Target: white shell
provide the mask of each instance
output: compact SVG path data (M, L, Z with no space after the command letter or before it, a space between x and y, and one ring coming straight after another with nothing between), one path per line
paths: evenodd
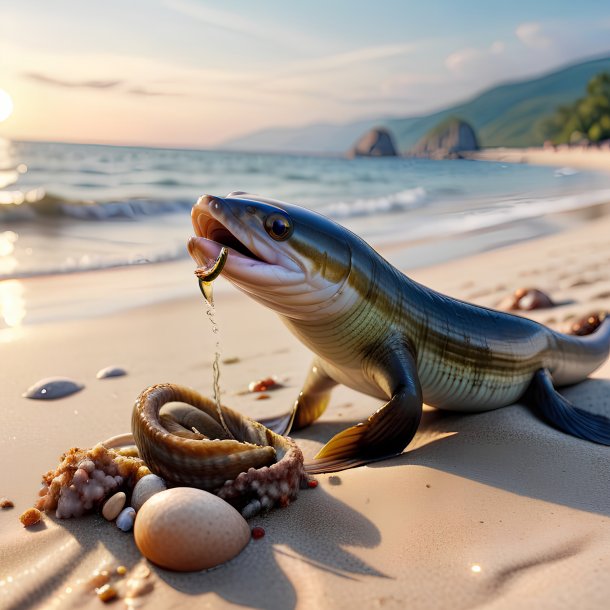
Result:
M243 517L230 505L213 494L195 488L180 487L169 489L156 494L146 502L138 512L134 529L135 542L142 554L152 562L167 569L179 571L195 571L214 567L235 557L247 544L251 536L249 526Z
M131 500L131 506L137 511L139 511L142 505L151 497L155 494L167 489L167 486L164 480L160 477L154 474L150 474L143 477L137 482L133 490Z
M117 518L119 514L125 506L126 498L126 494L123 492L117 492L106 501L102 509L102 514L106 520L112 521Z
M51 377L40 380L28 388L21 396L32 399L58 399L72 394L82 390L85 386L68 378L60 377Z
M135 510L131 507L127 507L122 510L119 514L116 520L116 524L119 529L126 532L131 530L133 526L136 514Z
M99 370L96 374L97 379L102 379L114 377L118 377L127 375L127 371L123 368L119 366L112 365Z

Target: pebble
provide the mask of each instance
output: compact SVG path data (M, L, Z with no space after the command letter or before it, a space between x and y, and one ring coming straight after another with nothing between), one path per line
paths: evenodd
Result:
M96 593L99 599L104 602L109 602L113 600L117 597L118 593L116 589L109 584L106 584L96 590Z
M102 514L107 521L112 521L116 519L125 506L126 500L126 494L123 492L118 492L109 498L104 504L102 510Z
M164 480L160 477L154 474L150 474L143 477L137 482L133 490L131 500L131 506L137 511L139 511L143 504L150 498L157 493L166 490L167 486Z
M22 394L23 397L34 399L52 400L68 396L81 390L86 386L67 378L59 377L52 377L43 379L30 386L27 391Z
M125 532L130 531L133 527L136 515L136 511L131 507L127 507L121 511L116 519L116 524L118 528Z
M214 567L235 557L247 544L251 537L250 528L238 511L225 501L210 493L195 488L177 487L160 492L148 500L141 508L136 519L134 533L135 541L141 553L150 561L161 567L177 571L196 571Z
M96 379L103 379L123 376L127 375L127 371L123 368L119 366L108 366L101 369L96 373Z
M0 497L0 508L5 509L14 507L14 502L9 499L5 497Z

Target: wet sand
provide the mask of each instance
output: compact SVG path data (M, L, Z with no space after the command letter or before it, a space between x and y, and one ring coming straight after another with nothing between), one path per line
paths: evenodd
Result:
M567 436L544 423L523 406L517 405L473 416L426 409L420 430L407 452L399 457L370 466L319 477L319 488L302 491L294 504L251 520L251 525L262 525L267 533L228 564L207 573L177 574L150 566L153 591L141 598L144 607L187 607L192 606L272 608L352 607L389 608L605 608L610 595L610 449ZM96 569L122 564L132 571L145 562L138 552L132 538L98 515L62 521L47 517L41 525L24 530L17 516L35 501L41 474L56 464L61 453L73 445L86 447L129 429L132 405L139 391L155 382L172 381L212 394L212 367L215 339L194 281L192 296L91 318L26 326L0 344L2 403L0 495L14 500L15 508L0 510L0 606L4 608L55 607L99 608L101 602L83 585ZM412 278L445 293L491 307L519 287L534 286L547 291L562 306L526 314L559 329L593 310L610 309L610 217L604 216L566 232L411 273ZM222 367L223 403L254 417L282 412L294 401L311 356L271 313L226 285L217 291L216 304L223 358L239 359ZM308 458L335 433L371 414L380 402L342 387L335 390L330 408L314 426L294 435ZM584 408L610 414L610 366L608 362L588 381L565 390L565 395ZM66 375L86 385L83 391L58 401L30 401L20 396L35 380L54 375ZM250 381L276 374L286 385L261 401L241 392ZM111 364L124 366L128 376L98 380L95 372ZM52 289L68 300L71 279L55 278ZM191 265L165 267L168 273L190 273ZM104 272L108 287L121 269Z

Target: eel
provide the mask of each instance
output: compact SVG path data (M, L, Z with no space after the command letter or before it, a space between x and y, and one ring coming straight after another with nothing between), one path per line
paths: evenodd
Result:
M420 423L423 402L436 408L469 412L480 412L503 407L520 400L531 406L549 423L570 435L610 446L610 418L588 412L570 403L554 388L582 381L607 359L610 349L610 316L589 336L579 337L558 333L532 320L456 300L417 283L391 265L361 238L328 218L303 207L237 191L222 197L203 195L191 210L195 235L188 242L189 254L202 267L218 257L224 247L229 253L221 273L241 291L277 313L282 321L315 355L301 391L289 412L261 422L281 435L311 424L326 410L333 387L339 383L387 402L366 420L335 435L306 466L307 473L338 471L399 454L408 446Z

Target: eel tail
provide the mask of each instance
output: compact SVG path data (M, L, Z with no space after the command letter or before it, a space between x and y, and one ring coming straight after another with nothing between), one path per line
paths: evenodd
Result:
M535 374L525 395L526 402L555 427L573 436L601 444L610 446L610 417L586 411L574 405L554 389L551 375L547 369L539 369Z

